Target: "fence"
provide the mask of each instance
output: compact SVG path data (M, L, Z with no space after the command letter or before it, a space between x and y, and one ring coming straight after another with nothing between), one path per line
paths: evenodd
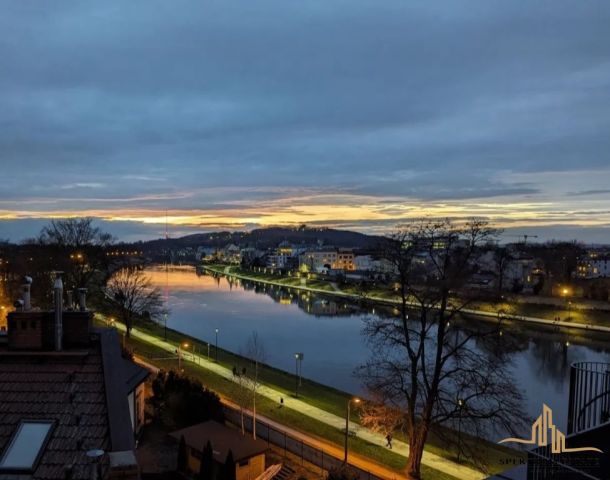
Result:
M610 364L597 362L578 362L571 365L568 419L568 426L567 433L570 434L593 428L610 420Z
M339 467L343 465L343 461L304 441L295 437L283 430L277 428L261 420L257 419L256 424L256 432L257 438L268 442L269 445L273 445L284 450L284 456L289 452L294 455L300 458L301 462L307 462L325 470L335 467ZM241 415L240 411L225 405L225 416L226 420L235 425L241 428ZM384 480L370 472L353 465L347 465L361 480ZM245 428L248 432L252 432L252 417L248 414L244 412L244 418Z

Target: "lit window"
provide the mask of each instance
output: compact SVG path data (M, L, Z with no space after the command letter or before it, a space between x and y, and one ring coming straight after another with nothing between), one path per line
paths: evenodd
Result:
M48 439L53 425L52 421L22 421L12 438L0 462L0 470L32 471L33 470Z

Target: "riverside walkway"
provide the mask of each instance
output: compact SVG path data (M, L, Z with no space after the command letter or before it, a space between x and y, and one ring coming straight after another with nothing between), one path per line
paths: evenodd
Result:
M457 463L425 450L422 461L424 465L463 480L480 480L487 477L481 472L468 466ZM284 407L292 409L304 415L326 424L339 430L345 430L345 419L295 398L285 398ZM232 370L210 360L206 357L188 352L182 352L182 361L191 361L194 365L208 370L230 381L236 381ZM177 346L156 336L144 332L135 328L131 328L131 336L139 340L171 353L176 353ZM356 436L372 444L385 448L385 437L381 434L375 433L351 421L349 427L351 432ZM279 391L266 385L261 385L257 393L276 402L285 395ZM393 444L395 453L407 457L409 450L407 443L394 440ZM114 322L115 327L120 331L125 332L125 326L119 322Z
M362 300L358 295L345 292L335 289L332 291L301 285L287 285L280 282L252 277L239 273L232 272L229 267L222 269L207 266L203 266L204 269L210 272L249 281L292 289L307 291L313 293L339 297L354 300ZM536 317L502 313L501 319L510 320L532 324L555 328L559 327L576 329L595 332L610 333L610 326L599 325L559 320L553 320ZM481 310L464 308L461 311L468 314L475 315L483 319L497 321L499 318L498 313ZM366 301L393 305L399 305L400 301L371 295L366 297ZM410 301L407 305L417 308L418 304Z

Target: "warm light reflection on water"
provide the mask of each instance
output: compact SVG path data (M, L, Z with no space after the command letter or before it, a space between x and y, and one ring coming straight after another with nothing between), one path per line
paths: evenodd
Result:
M291 372L294 370L294 352L304 352L303 375L323 383L356 393L361 393L360 381L352 374L355 368L365 362L371 353L361 334L364 319L371 315L392 315L392 309L374 308L365 311L359 306L297 291L196 274L194 267L170 267L167 272L162 266L147 270L155 284L164 289L168 287L170 313L168 326L207 341L213 341L215 328L219 328L219 344L235 352L242 350L251 331L257 331L267 350L268 363ZM608 338L581 339L572 332L530 331L523 324L503 329L502 344L513 363L513 371L527 398L527 409L533 417L539 413L541 401L546 401L553 410L560 426L565 427L568 400L569 366L576 361L593 361L610 362ZM482 353L489 347L477 344Z

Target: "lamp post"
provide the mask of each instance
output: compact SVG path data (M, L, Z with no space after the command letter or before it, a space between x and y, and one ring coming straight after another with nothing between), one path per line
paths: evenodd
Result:
M182 349L186 350L189 346L189 344L185 342L185 343L178 345L178 357L179 367L179 371L182 372Z
M460 462L461 450L461 429L462 411L464 406L464 402L462 399L458 399L458 445L457 460L458 464Z
M295 359L295 397L298 398L299 392L299 387L302 386L302 380L301 373L302 361L305 355L301 352L294 353Z
M569 288L565 287L563 287L561 292L562 294L566 299L568 315L567 319L569 322L570 317L571 301L569 300L570 290Z
M167 341L167 317L168 317L167 313L164 313L164 340Z
M215 347L215 360L217 364L218 362L218 336L219 330L217 327L215 330L215 342L216 340Z
M209 362L210 359L210 344L211 343L207 342L207 358Z
M348 460L348 448L349 426L350 408L352 401L356 404L360 403L360 398L350 398L347 402L346 415L345 430L344 453L344 464L348 465L347 464Z

